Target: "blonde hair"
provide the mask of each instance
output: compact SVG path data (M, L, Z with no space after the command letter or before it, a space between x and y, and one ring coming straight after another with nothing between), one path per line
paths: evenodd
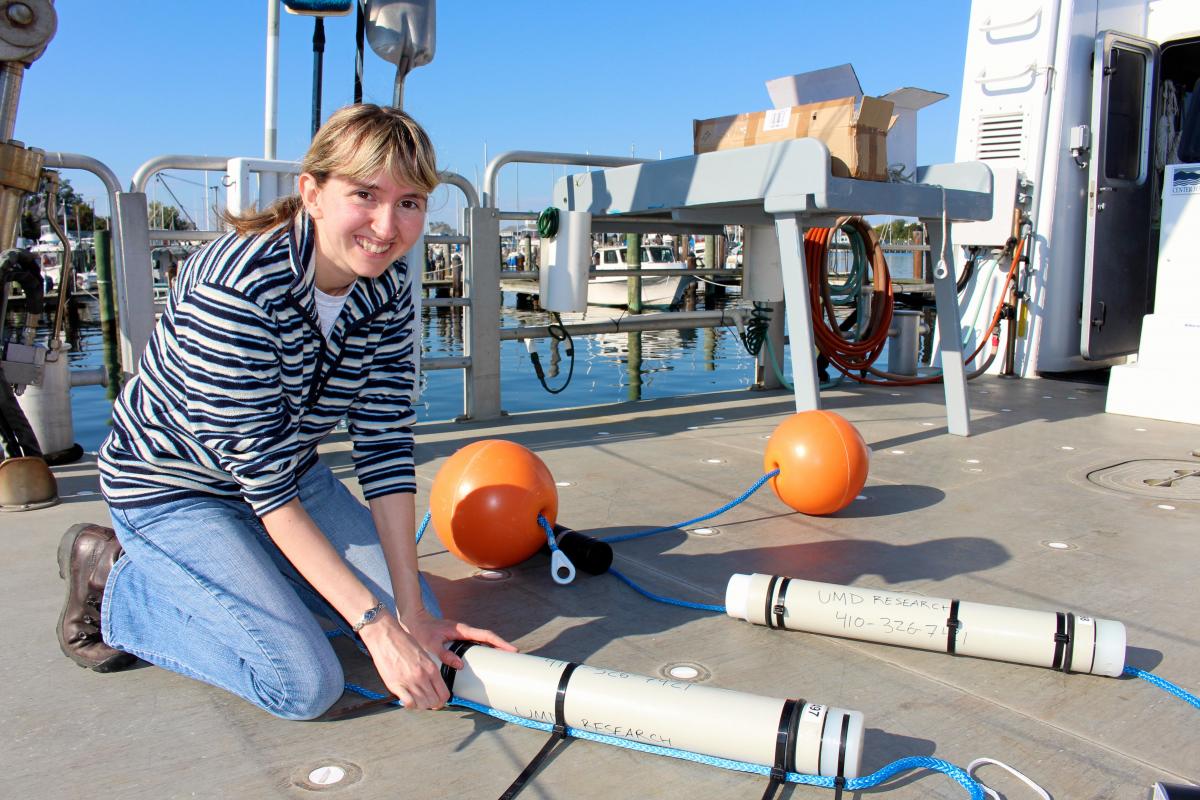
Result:
M317 132L301 164L301 170L312 175L321 187L331 175L364 182L382 173L423 192L430 193L440 183L434 149L426 133L414 119L398 108L368 104L355 104L343 108L334 113ZM262 211L252 209L241 215L225 210L221 217L244 237L264 233L293 219L303 206L299 195L290 195L276 201Z

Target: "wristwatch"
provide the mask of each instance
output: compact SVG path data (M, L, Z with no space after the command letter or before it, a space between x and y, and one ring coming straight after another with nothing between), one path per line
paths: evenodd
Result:
M358 622L352 626L353 632L358 633L362 628L378 619L385 609L384 602L378 602L376 605L364 612Z

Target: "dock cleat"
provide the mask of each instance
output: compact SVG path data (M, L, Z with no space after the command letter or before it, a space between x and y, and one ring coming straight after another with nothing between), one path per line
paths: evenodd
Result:
M63 653L78 665L102 673L117 671L129 667L138 660L136 656L112 648L103 641L100 630L103 593L109 573L123 551L112 529L93 524L84 523L72 526L62 537L58 552L59 575L67 581L67 593L57 627L58 640Z

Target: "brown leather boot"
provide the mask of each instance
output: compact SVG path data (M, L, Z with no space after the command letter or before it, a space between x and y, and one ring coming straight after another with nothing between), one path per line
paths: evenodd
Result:
M107 579L113 566L123 551L112 529L87 523L74 525L62 536L58 552L59 573L67 582L67 594L57 627L58 640L63 653L80 666L104 673L126 668L138 660L136 656L114 649L103 642L100 630L100 608Z

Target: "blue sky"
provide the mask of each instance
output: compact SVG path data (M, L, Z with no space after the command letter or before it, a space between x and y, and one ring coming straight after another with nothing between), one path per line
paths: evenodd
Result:
M692 119L770 108L765 80L850 61L868 95L910 85L944 92L951 98L920 112L920 162L953 161L969 0L936 0L904 5L882 0L761 2L524 2L442 0L437 7L437 51L432 63L409 73L404 106L430 131L442 166L479 184L487 158L513 148L670 158L691 153ZM120 0L57 0L58 31L45 53L24 76L15 136L30 146L91 156L106 163L126 186L137 167L152 157L172 153L242 156L263 155L266 0ZM281 13L278 158L300 159L310 135L312 80L312 20ZM323 115L352 100L354 25L352 16L326 20ZM546 205L561 167L507 166L500 175L500 206L535 211ZM391 101L394 68L367 49L364 100L386 103ZM166 181L188 211L203 221L204 173L176 173ZM460 194L441 189L431 202L431 219L453 218ZM66 173L80 193L106 207L100 183L83 172ZM175 205L162 186L154 184L149 196Z

